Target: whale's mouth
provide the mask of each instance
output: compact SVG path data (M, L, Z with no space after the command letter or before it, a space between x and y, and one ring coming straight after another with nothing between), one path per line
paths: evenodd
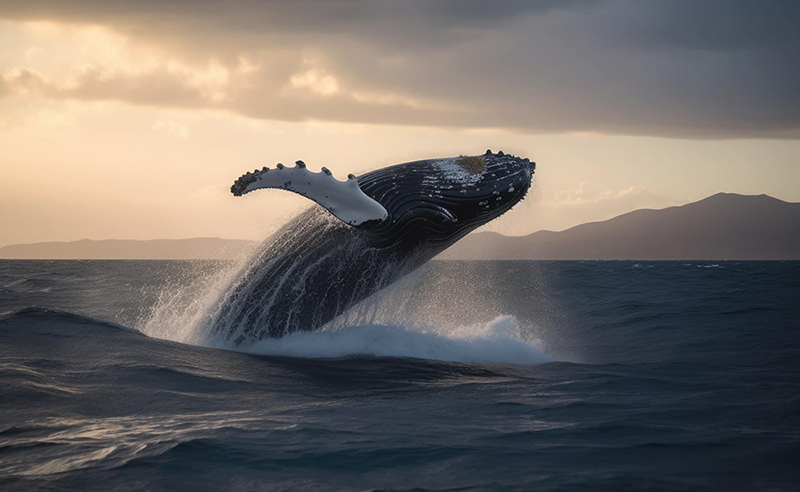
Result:
M485 154L478 156L462 156L431 161L435 170L422 181L429 196L439 198L454 209L461 209L461 215L469 217L483 214L483 212L509 208L524 198L529 187L535 170L535 164L528 159L501 152L495 154L488 150ZM492 220L490 215L486 220Z

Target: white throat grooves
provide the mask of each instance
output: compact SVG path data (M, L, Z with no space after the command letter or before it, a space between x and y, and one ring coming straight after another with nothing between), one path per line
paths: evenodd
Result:
M361 190L355 177L351 174L347 181L339 181L326 169L318 173L308 170L303 162L299 160L296 167L286 167L279 165L277 169L259 171L250 176L255 179L244 188L243 193L247 193L262 188L272 188L283 189L300 194L314 201L326 209L332 214L347 224L357 226L365 222L375 220L384 221L388 216L386 209L378 202L368 196Z

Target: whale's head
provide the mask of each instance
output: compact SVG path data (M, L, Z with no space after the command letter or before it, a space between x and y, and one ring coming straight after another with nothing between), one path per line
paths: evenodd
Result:
M409 162L372 171L358 177L350 175L346 181L338 181L324 166L320 172L311 172L301 160L291 167L280 164L273 170L265 168L246 173L236 180L231 188L233 194L239 196L258 189L277 188L298 193L316 202L344 223L366 232L376 246L426 250L430 254L436 254L476 228L503 214L525 197L536 165L528 159L498 152L488 151L481 155L452 157Z
M387 216L384 220L365 224L364 228L373 228L385 242L393 242L409 247L422 245L434 250L443 250L474 229L500 216L522 200L530 187L536 164L532 161L501 152L495 153L488 151L484 155L454 157L411 162L380 169L357 177L360 190L386 208Z

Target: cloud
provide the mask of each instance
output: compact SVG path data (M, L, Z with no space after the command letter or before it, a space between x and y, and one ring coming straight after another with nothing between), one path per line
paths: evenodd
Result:
M168 136L180 138L187 138L189 134L189 131L187 126L181 123L170 120L160 119L153 124L152 129L157 132L162 133Z
M71 88L62 80L37 87L44 97L126 101L133 104L220 109L256 118L294 121L317 120L477 128L502 128L528 132L582 132L698 138L762 137L800 138L800 66L793 61L800 47L800 3L790 0L755 2L748 0L559 1L391 0L197 1L31 0L24 2L0 1L0 18L104 26L130 41L117 48L131 51L138 44L158 47L160 65L142 70L119 70L111 56L74 76ZM0 96L16 94L7 80ZM18 80L11 85L18 88L41 82Z
M561 210L568 214L572 214L577 210L582 210L587 214L605 218L609 218L631 210L646 208L661 208L684 203L685 201L676 201L653 192L644 185L633 185L626 188L616 189L598 189L587 182L581 182L578 188L554 192L552 200L543 199L542 203L546 206Z
M652 194L645 186L639 185L634 185L624 189L596 191L591 189L590 183L586 182L581 182L577 188L557 191L553 194L553 199L551 205L557 207L581 205L596 205L604 202L624 200L629 202L631 199L642 200L640 199L651 200L654 198L660 198Z
M290 79L291 86L295 88L306 88L317 94L324 95L331 95L339 92L339 85L337 79L332 75L316 69L311 69L304 72L292 75Z
M537 226L546 229L563 229L565 225L570 226L577 225L582 223L605 220L630 211L645 208L658 209L685 203L689 200L674 200L653 192L644 185L633 185L626 188L612 189L603 189L586 182L581 182L579 186L575 188L554 191L551 196L545 196L540 199L537 205Z
M25 50L25 54L24 56L26 60L31 60L35 58L41 53L42 50L43 49L37 46L32 46Z
M203 105L206 98L198 88L192 85L185 75L158 70L142 74L110 73L98 67L88 67L66 80L59 83L51 81L41 73L27 68L16 67L2 75L9 94L13 93L26 95L35 94L54 99L103 100L120 100L135 104L172 106L177 107L195 107Z

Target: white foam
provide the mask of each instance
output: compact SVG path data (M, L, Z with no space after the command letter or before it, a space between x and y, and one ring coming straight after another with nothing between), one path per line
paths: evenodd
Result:
M170 282L160 293L158 302L136 322L136 328L148 336L180 342L259 354L304 358L335 358L364 355L379 357L404 357L470 363L499 364L536 364L554 360L541 350L542 343L530 336L530 330L521 329L516 317L506 315L497 317L491 321L462 326L456 319L463 319L463 307L468 305L475 314L495 311L493 302L467 288L455 292L438 290L436 281L421 291L418 282L427 270L423 267L349 309L317 331L296 332L279 339L267 338L248 346L234 345L235 337L225 336L223 341L208 334L215 317L236 281L256 261L257 251L213 272L182 275Z
M252 263L255 252L241 252L241 257L217 270L209 272L198 270L191 270L178 278L170 279L160 292L154 305L140 316L134 326L135 329L150 337L197 345L206 345L206 328L210 318L219 308L234 280L240 277L246 266Z
M376 325L348 326L332 331L310 332L296 332L279 339L267 339L259 341L243 351L256 354L307 358L336 358L361 355L384 357L407 357L469 363L498 364L536 364L554 360L541 351L539 340L526 340L521 333L516 319L512 316L501 316L488 323L457 327L453 329L430 328L426 329Z

